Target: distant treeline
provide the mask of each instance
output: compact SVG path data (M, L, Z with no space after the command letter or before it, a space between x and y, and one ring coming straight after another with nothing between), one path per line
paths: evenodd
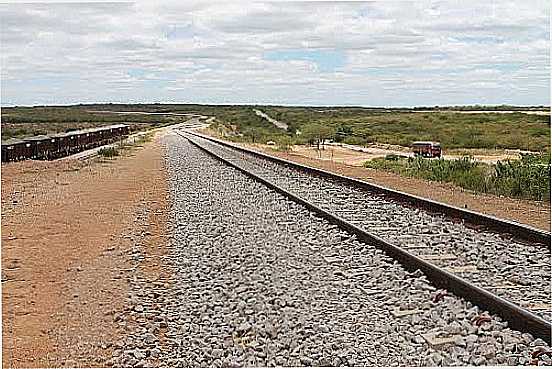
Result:
M64 132L72 130L89 128L119 123L124 123L130 125L131 130L135 130L145 128L174 123L179 121L177 117L125 114L121 115L117 114L91 113L86 111L87 109L76 107L11 107L2 109L1 121L2 127L2 139L27 137L31 136Z
M2 129L4 138L44 132L52 132L91 125L119 123L149 124L154 125L178 122L188 118L168 115L108 114L88 112L93 110L114 111L140 111L160 113L192 113L215 117L212 126L235 140L259 142L273 141L280 142L284 145L319 142L326 139L352 144L365 145L372 143L382 143L408 146L413 141L421 140L440 141L445 150L460 148L495 149L519 149L546 152L550 152L550 115L508 114L493 113L471 114L456 113L451 110L545 110L550 108L543 106L522 107L509 105L491 106L476 105L468 106L397 108L334 107L330 106L306 107L294 107L269 105L212 105L190 104L88 104L71 106L15 107L2 108ZM256 115L254 109L260 109L276 120L286 123L290 129L285 131L276 127L265 119ZM437 110L440 114L426 113L412 110Z

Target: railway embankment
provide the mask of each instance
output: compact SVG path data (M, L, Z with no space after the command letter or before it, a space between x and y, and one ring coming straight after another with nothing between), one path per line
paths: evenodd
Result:
M483 311L469 302L438 290L419 272L410 273L378 249L320 218L306 208L208 155L180 136L167 136L167 167L170 185L172 237L166 259L167 267L173 274L171 279L158 284L138 278L132 290L125 321L138 323L115 353L113 362L120 366L141 366L146 365L203 367L274 366L388 366L529 364L533 350L548 350L543 341L509 328L507 323Z
M166 229L167 186L162 151L157 139L130 150L112 161L99 157L87 160L27 161L2 165L2 241L3 367L73 367L108 366L112 357L113 346L127 329L118 319L127 307L124 302L132 280L146 274L153 278L162 278L162 271L155 256L163 254ZM147 262L136 265L141 256L140 252L148 252Z
M410 270L374 245L270 187L213 157L170 129L158 132L155 139L114 159L96 158L83 161L33 162L14 163L2 167L3 359L5 366L46 367L133 367L342 366L423 366L551 364L549 344L526 331L515 329L509 322L450 291L444 291L419 270ZM354 215L343 200L355 195L356 190L306 177L302 173L213 147L222 155L295 192L329 211ZM397 238L391 227L402 227L392 217L404 216L413 223L402 233L421 234L429 239L404 241L414 246L431 242L437 229L448 228L447 236L460 246L463 232L494 247L498 240L437 217L418 222L421 211L400 209L382 198L371 203L358 193L352 204L370 206L374 214L388 209L387 226L378 230ZM348 220L358 226L370 214L357 213L358 218ZM526 286L519 290L524 293L542 293ZM450 263L445 251L441 262ZM460 263L470 256L457 255ZM521 253L522 261L532 256Z
M443 183L416 178L406 177L390 172L344 163L337 160L330 160L325 152L324 160L311 156L291 151L292 152L279 151L265 145L239 144L283 159L325 170L338 174L365 180L372 183L451 205L518 222L545 230L550 232L551 214L550 201L536 201L511 198L489 194L478 193L464 189L449 183Z

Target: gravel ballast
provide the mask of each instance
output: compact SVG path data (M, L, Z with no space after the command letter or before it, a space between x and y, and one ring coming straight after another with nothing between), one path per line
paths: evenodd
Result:
M165 280L149 281L138 276L133 282L127 312L115 318L129 327L129 337L115 345L113 364L123 366L181 366L196 367L219 366L395 366L528 364L534 350L549 350L543 341L510 329L499 318L492 316L479 326L472 319L486 314L470 303L432 287L421 273L408 273L397 263L372 246L362 242L293 202L200 151L180 136L170 135L165 138L167 167L170 181L172 235L164 263L171 277ZM146 257L137 248L135 262L140 263Z
M381 195L351 186L342 182L308 173L264 159L232 149L196 136L190 136L193 140L213 150L227 159L237 161L240 165L334 214L408 251L452 272L471 282L532 311L546 319L551 320L551 279L550 266L551 260L550 249L541 244L517 241L500 234L480 229L475 229L459 222L454 222L445 216L406 206L388 199Z

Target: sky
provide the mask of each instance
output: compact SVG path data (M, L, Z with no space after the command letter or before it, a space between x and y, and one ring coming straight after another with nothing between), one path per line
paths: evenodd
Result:
M47 105L102 102L139 103L169 102L180 103L229 104L404 106L484 104L550 105L550 5L548 1L385 1L363 2L186 2L0 4L1 105Z

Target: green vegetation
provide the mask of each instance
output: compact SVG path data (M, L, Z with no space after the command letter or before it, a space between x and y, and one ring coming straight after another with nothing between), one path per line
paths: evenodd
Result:
M291 138L287 136L282 136L278 139L280 140L275 143L277 144L276 149L279 151L281 151L285 152L290 151L291 147L293 143Z
M316 123L311 123L303 127L302 136L306 140L311 144L316 144L317 149L320 149L321 144L323 149L325 140L331 139L335 137L336 132L334 127L328 125L324 125Z
M133 144L135 145L139 145L139 146L151 141L152 140L154 135L152 132L148 132L148 133L139 134L134 140Z
M105 114L89 112L96 110L129 111L145 111L157 113L191 113L216 117L211 127L234 141L262 142L271 141L280 142L286 137L294 144L310 143L319 144L325 139L352 144L364 145L372 143L382 143L409 146L412 141L421 140L440 141L445 149L519 149L543 152L550 152L550 115L508 114L491 113L471 114L458 113L453 110L519 110L523 108L513 106L422 107L413 109L400 108L396 109L349 107L300 107L174 104L92 104L61 107L15 107L2 109L2 137L6 138L45 134L117 123L128 123L133 131L185 121L188 117L169 115ZM289 127L287 132L274 126L265 119L256 115L253 109L260 109L273 118L286 123ZM524 108L528 110L550 110L547 106Z
M14 137L18 138L38 135L51 134L121 123L129 125L132 131L137 131L175 123L182 122L185 117L155 115L119 114L92 113L87 110L102 110L95 106L71 106L67 107L14 107L2 108L1 122L2 126L2 140ZM117 110L117 108L104 106L103 110Z
M417 112L405 109L352 108L318 108L259 106L253 107L243 106L205 107L197 106L197 113L216 116L216 120L212 127L235 141L264 142L271 140L278 142L282 136L288 136L294 144L321 144L321 138L352 144L365 145L372 143L382 143L409 146L412 141L423 140L440 141L445 149L519 149L544 152L550 152L550 115L532 115L520 113L505 114L495 113L467 114L446 111L445 107L437 112ZM289 125L288 132L279 129L254 113L253 108L258 108L273 118ZM488 108L499 110L516 110L520 107L501 106ZM474 110L481 110L485 107L469 107ZM545 110L540 107L533 109Z
M492 149L519 149L535 151L550 151L550 115L532 115L520 113L504 114L494 113L466 114L450 112L422 112L386 111L358 108L336 108L330 109L271 107L263 110L270 116L290 125L290 132L301 131L314 124L332 128L335 133L332 138L336 141L352 144L363 145L374 143L381 143L408 146L416 140L440 141L445 150L459 148Z
M89 105L39 107L15 107L2 109L2 139L61 132L110 124L123 123L130 125L133 132L186 121L189 117L171 115L106 114L89 112L96 110L125 111L141 111L159 113L195 114L216 118L211 122L211 129L231 140L257 143L276 142L275 150L288 151L292 145L309 143L323 148L324 141L329 139L339 142L361 145L379 143L409 146L412 141L422 140L441 141L444 150L481 149L520 149L540 152L540 155L524 156L522 160L502 162L492 165L477 163L469 158L454 161L417 159L392 156L367 162L365 166L392 171L400 174L456 184L470 190L514 197L534 199L550 199L550 115L509 114L489 113L465 114L454 111L463 110L551 110L547 107L480 106L400 108L396 109L349 107L300 107L174 104L93 104ZM287 124L290 129L286 131L276 127L265 119L255 114L254 109L260 109L271 117Z
M238 107L233 108L222 108L214 112L216 119L212 125L215 129L220 126L231 134L230 138L237 141L246 141L256 143L265 143L270 140L279 142L283 136L286 136L285 132L279 129L261 117L257 116L252 108Z
M364 163L365 167L384 170L407 176L420 178L442 182L448 182L472 191L536 200L550 200L550 154L542 155L523 155L521 160L512 160L490 165L478 162L469 157L456 160L446 160L442 159L436 160L420 158L408 158L390 155L385 158L374 159Z
M442 111L442 110L465 111L528 111L526 110L539 111L550 110L550 107L541 105L528 107L526 106L498 105L494 106L476 105L463 105L459 106L448 106L416 107L411 110L437 110Z
M98 151L98 155L103 156L101 157L112 158L118 156L119 156L119 151L117 148L113 147L107 147L103 148L100 148Z
M140 133L132 137L132 139L125 140L115 144L114 146L105 147L98 150L98 155L105 158L113 158L119 156L125 156L131 154L135 150L142 146L153 139L154 133L152 132L145 133Z
M54 122L63 123L69 123L76 122L80 123L91 122L96 122L104 125L117 123L122 120L132 122L143 122L150 123L167 120L164 116L156 116L129 114L109 114L88 112L95 109L89 107L85 108L73 107L18 107L16 108L3 108L2 122L7 124L28 123L50 123Z

